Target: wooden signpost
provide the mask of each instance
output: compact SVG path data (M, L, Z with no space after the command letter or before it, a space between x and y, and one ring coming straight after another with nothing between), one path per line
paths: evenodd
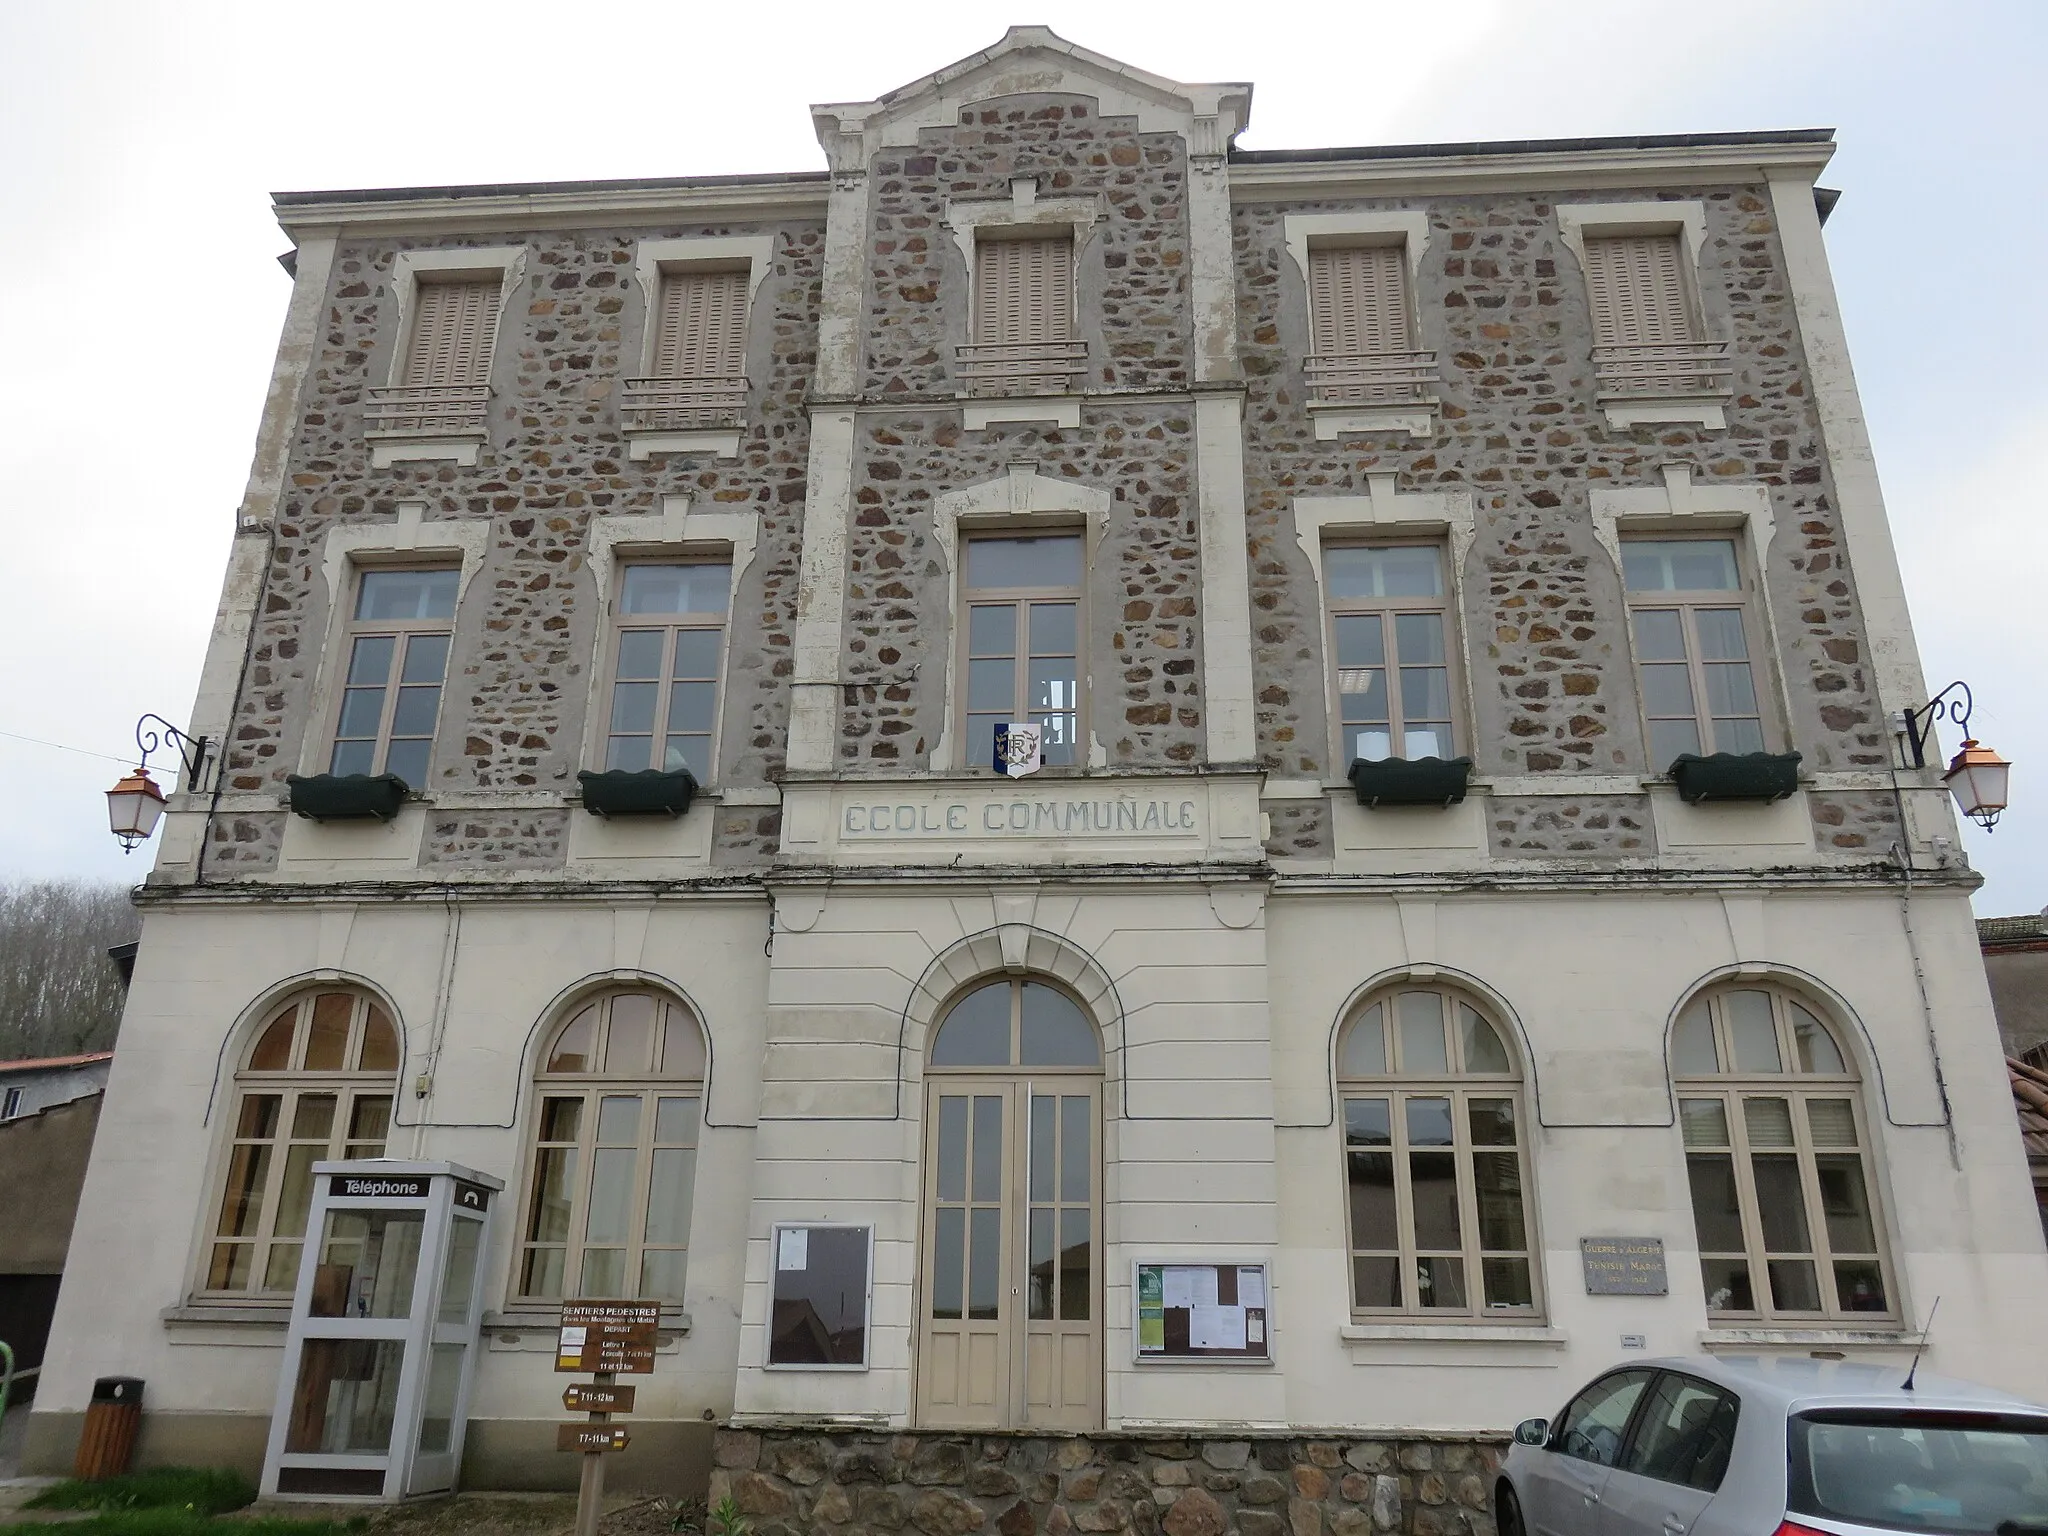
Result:
M639 1301L578 1299L563 1302L556 1356L557 1372L593 1372L593 1383L570 1383L562 1397L567 1410L588 1412L588 1421L558 1424L557 1450L580 1452L584 1458L580 1481L575 1536L596 1536L602 1509L605 1454L625 1449L631 1440L626 1428L610 1424L610 1414L630 1412L634 1407L635 1387L615 1383L615 1374L651 1374L658 1340L659 1304Z

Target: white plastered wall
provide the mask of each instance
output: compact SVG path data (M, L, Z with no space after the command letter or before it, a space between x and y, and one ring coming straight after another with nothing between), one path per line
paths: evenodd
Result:
M655 1376L641 1380L640 1413L651 1418L693 1419L731 1404L763 1007L766 905L758 899L714 898L612 907L596 903L507 904L462 906L444 1003L437 1011L450 909L387 904L157 910L147 915L100 1136L95 1143L38 1400L40 1410L82 1410L96 1376L131 1373L147 1379L149 1413L269 1414L284 1326L233 1320L232 1311L189 1304L219 1193L234 1060L271 1003L295 980L360 981L390 1002L405 1052L392 1152L462 1162L507 1180L486 1263L486 1313L506 1307L525 1188L532 1063L540 1035L579 986L649 978L688 1002L707 1026L713 1062L697 1169L686 1304L690 1332L664 1350ZM471 1411L479 1419L553 1419L559 1399L546 1316L534 1331L487 1327ZM413 1092L422 1072L432 1075L428 1098Z

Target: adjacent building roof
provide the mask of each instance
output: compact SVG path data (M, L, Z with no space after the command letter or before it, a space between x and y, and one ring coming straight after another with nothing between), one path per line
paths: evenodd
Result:
M2048 1160L2048 1072L2009 1057L2007 1064L2023 1141L2029 1160Z
M2048 945L2048 914L2037 913L2017 916L1985 918L1977 918L1976 923L1980 945L1986 948L2031 947L2038 944Z
M71 1068L112 1060L113 1051L99 1051L62 1056L4 1061L0 1061L0 1074L14 1074L28 1072Z

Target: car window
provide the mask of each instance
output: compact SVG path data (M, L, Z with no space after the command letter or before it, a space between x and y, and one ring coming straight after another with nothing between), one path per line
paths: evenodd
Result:
M1560 1453L1603 1466L1615 1466L1631 1414L1654 1374L1647 1370L1619 1372L1600 1379L1580 1393L1563 1414L1552 1448Z
M1894 1531L1964 1536L2014 1530L2030 1532L2048 1527L2048 1421L2026 1414L1943 1413L1909 1410L1815 1410L1788 1421L1789 1511Z
M1650 1391L1619 1465L1624 1471L1709 1492L1717 1490L1727 1467L1739 1406L1737 1400L1725 1391L1692 1377L1665 1372Z

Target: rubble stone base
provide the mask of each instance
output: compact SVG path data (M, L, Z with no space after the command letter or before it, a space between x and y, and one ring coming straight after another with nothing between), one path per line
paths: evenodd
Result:
M1190 1536L1493 1536L1492 1489L1505 1444L1492 1437L1393 1438L1342 1434L1205 1437L846 1431L753 1427L718 1431L709 1494L713 1505L729 1494L760 1536L796 1536L800 1533L904 1533L908 1536L1065 1536L1068 1532Z

